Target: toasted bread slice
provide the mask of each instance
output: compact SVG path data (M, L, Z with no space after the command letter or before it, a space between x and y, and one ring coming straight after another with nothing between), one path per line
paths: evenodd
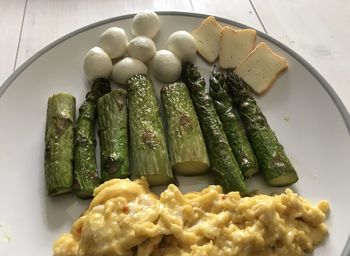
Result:
M210 63L212 63L216 60L219 55L220 43L220 34L222 27L218 24L216 20L213 16L209 16L202 22L199 28L192 31L192 34L196 41L198 53L206 60Z
M220 49L219 58L219 66L225 69L230 68L234 68L253 50L255 46L256 36L256 31L252 29L235 30L231 27L225 26L221 31Z
M244 59L241 62L237 67L234 72L242 78L257 94L261 94L267 90L273 83L278 76L283 70L287 69L288 65L287 61L282 57L273 52L266 43L263 42L258 44L254 50Z

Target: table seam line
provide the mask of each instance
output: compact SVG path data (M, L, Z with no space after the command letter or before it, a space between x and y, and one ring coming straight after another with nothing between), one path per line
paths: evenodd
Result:
M267 30L261 18L258 13L256 8L255 7L254 2L253 4L253 0L249 0L250 3L260 23L265 33L268 34Z
M15 70L17 65L17 61L19 52L19 47L20 49L22 35L23 31L24 23L26 15L27 5L28 4L28 0L26 0L23 13L23 17L22 19L20 31L17 47L15 58L14 67L13 65L13 70Z
M192 11L195 11L194 8L192 0L189 0Z

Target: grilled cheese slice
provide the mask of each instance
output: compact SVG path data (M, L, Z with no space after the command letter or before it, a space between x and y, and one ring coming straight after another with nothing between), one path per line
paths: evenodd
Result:
M230 68L234 68L253 50L255 46L256 36L256 31L252 29L235 30L231 27L225 26L221 31L220 51L219 56L219 67L226 69Z
M288 68L287 60L272 51L266 43L263 42L258 44L254 50L244 59L240 63L237 67L234 72L244 80L257 94L261 94L265 92L270 87L281 72Z
M220 34L222 27L218 24L216 20L213 16L210 16L204 20L201 24L199 28L192 31L192 36L196 39L197 49L198 53L206 60L210 63L214 63L219 55L220 45Z

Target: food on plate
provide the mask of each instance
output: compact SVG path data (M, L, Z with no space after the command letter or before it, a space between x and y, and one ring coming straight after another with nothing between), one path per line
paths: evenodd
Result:
M244 177L250 177L258 172L258 163L248 139L242 122L240 119L237 109L234 107L233 102L228 90L224 75L214 67L209 80L210 84L209 92L213 100L216 111L223 125L223 127L234 156Z
M113 67L112 74L112 80L123 85L127 84L127 80L131 77L136 74L147 74L148 70L146 65L144 63L137 59L129 57L126 57L116 63Z
M128 81L128 106L130 141L130 155L132 178L138 178L145 175L150 185L155 185L168 184L174 180L169 160L167 146L165 140L164 131L153 83L149 76L143 74L139 74L131 77Z
M75 193L82 198L92 197L93 191L100 183L100 179L98 175L95 150L96 151L95 127L96 119L96 103L99 97L111 91L109 80L101 78L95 80L91 87L91 90L87 93L85 101L82 104L79 109L79 116L75 124L74 129L74 185L73 185Z
M155 12L151 11L141 11L136 14L133 19L132 24L132 34L135 36L146 36L152 39L153 38L157 35L160 29L160 20L158 16Z
M216 20L213 16L210 16L204 20L201 24L199 28L192 31L192 34L196 41L197 49L198 53L206 60L210 63L212 63L216 60L219 55L220 45L220 35L222 27L218 24Z
M128 43L127 50L128 56L138 59L143 62L146 63L153 58L156 52L156 47L152 39L149 38L145 36L138 36L134 38Z
M234 68L253 50L255 46L256 36L256 31L252 29L246 29L236 30L226 25L221 31L220 51L219 56L219 66L225 69L230 68Z
M88 80L92 81L98 78L109 78L111 74L113 65L111 60L109 56L102 48L98 47L94 47L88 51L85 57L84 62L84 66L83 64L85 74L88 79Z
M171 164L174 171L179 174L186 175L197 175L208 171L210 166L209 160L205 144L199 123L187 86L181 82L177 82L175 83L163 85L161 89L161 98L163 103L165 115L168 127L167 134Z
M169 128L168 134L171 165L175 172L184 175L194 175L205 172L210 164L218 183L227 191L236 190L246 195L247 187L243 179L254 175L258 170L258 164L246 135L237 110L232 104L224 77L219 71L214 70L210 80L210 96L205 89L205 81L194 65L186 62L195 59L197 50L209 63L215 61L220 54L219 62L222 68L235 68L235 72L258 92L262 91L287 64L283 58L275 54L265 43L261 43L252 51L255 45L256 31L251 29L234 30L231 26L222 28L213 16L208 16L192 34L185 31L177 31L171 34L167 41L168 50L156 50L156 46L152 39L160 30L160 20L156 13L144 10L133 17L132 32L135 36L129 43L125 31L117 27L112 27L104 31L99 40L99 47L91 48L84 60L84 70L89 80L98 81L111 78L115 83L132 86L130 102L127 107L130 111L131 151L131 169L135 169L132 177L146 176L151 185L166 184L174 180L168 159L168 154L158 107L152 81L147 75L148 69L145 63L149 63L155 78L166 84L162 86L161 95ZM104 181L116 177L121 178L130 176L127 161L128 157L126 93L122 88L100 98L97 104L100 127L102 177ZM78 195L88 197L98 182L95 170L93 127L94 98L91 93L82 107L76 134L76 167L75 184ZM268 184L280 185L292 183L298 179L295 172L295 176L269 179ZM111 59L123 56L126 51L129 56L119 60L113 67ZM181 82L177 82L181 77L181 72L190 90ZM187 70L183 71L181 62L185 62Z
M256 31L251 29L235 30L229 27L222 28L211 15L198 28L190 33L178 30L167 39L168 50L157 51L152 39L160 30L160 19L154 12L146 11L135 15L132 26L132 32L136 37L128 43L125 30L114 27L106 30L100 37L99 46L91 49L84 59L84 70L87 78L94 83L79 110L79 117L73 130L75 107L75 97L64 93L49 97L45 138L45 172L48 194L52 196L71 191L72 185L79 196L84 198L94 196L88 209L74 223L70 233L63 234L54 244L54 256L154 255L303 255L313 251L315 246L323 241L328 232L325 220L329 207L327 201L321 201L316 207L288 189L281 195L258 195L247 197L248 189L243 177L252 177L260 168L267 183L272 186L287 186L298 181L297 173L249 90L248 85L258 94L266 91L281 71L287 68L287 62L271 50L264 42L255 47ZM158 197L149 191L149 187L175 182L172 169L178 174L190 176L204 173L210 169L219 186L209 186L201 191L182 194L173 183ZM196 51L211 64L219 57L220 68L236 68L225 77L215 66L209 80L210 85L208 94L205 80L196 66L189 61L195 61ZM165 135L154 86L145 63L150 63L156 79L163 83L160 93L167 125L167 138ZM96 112L99 126L98 134L100 141L101 179L106 182L99 186L100 181L96 168L94 128ZM128 91L119 88L110 92L109 77L114 81L127 87ZM119 60L113 67L111 59L123 56L126 50L129 56ZM125 177L130 177L137 180L131 181Z
M288 68L288 63L283 57L276 54L271 49L266 43L263 42L258 44L254 50L239 64L235 70L235 73L243 79L256 93L261 94L267 91L281 72Z
M260 195L242 198L238 192L223 194L221 186L210 186L199 192L194 192L183 194L173 183L158 197L149 190L147 182L143 179L137 180L133 182L128 179L113 179L103 184L95 190L93 199L88 209L73 224L70 233L62 234L55 242L53 248L54 256L79 256L134 255L142 256L159 255L180 255L187 256L218 255L222 256L241 255L251 256L262 255L304 255L313 251L316 246L325 240L328 232L325 222L329 208L328 201L321 201L315 206L289 189L279 195Z
M199 73L198 68L189 62L186 62L183 67L182 77L187 85L198 117L205 141L211 165L211 169L214 175L216 182L222 186L225 192L232 191L240 191L243 195L247 194L247 186L244 181L241 171L234 157L221 122L216 112L213 101L206 91L206 83L204 77Z
M54 196L69 192L72 190L73 180L73 160L74 138L74 134L73 125L75 120L76 102L75 98L71 95L67 93L57 93L48 98L45 136L45 161L44 165L45 169L45 175L47 191L49 196Z
M99 98L97 102L97 108L99 129L98 131L100 142L100 148L101 152L100 156L101 160L101 179L104 181L114 178L125 178L130 176L129 163L128 131L127 108L127 91L121 88L118 88Z
M170 51L166 50L160 50L158 51L157 51L152 61L152 69L157 80L158 80L165 83L171 83L175 82L180 78L181 74L181 63L179 59L177 58L175 54Z
M99 45L112 59L117 58L123 56L126 50L128 42L128 39L124 29L117 27L112 27L107 29L107 30L103 32L99 40Z
M293 166L287 156L282 145L279 142L275 134L269 125L266 118L257 104L250 92L247 84L235 73L232 72L227 75L227 82L235 103L238 109L249 139L258 161L261 170L267 183L272 186L283 186L290 185L298 181L298 176Z
M167 45L168 49L174 53L178 58L181 62L192 61L194 61L196 56L197 49L196 42L194 38L191 34L186 31L177 31L172 34L169 37L167 41Z

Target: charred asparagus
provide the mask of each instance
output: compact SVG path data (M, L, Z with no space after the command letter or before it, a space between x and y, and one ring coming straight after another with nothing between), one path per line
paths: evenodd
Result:
M211 98L206 91L206 84L204 79L196 67L191 63L188 62L183 65L183 71L182 76L189 89L192 100L199 119L209 156L212 170L215 176L216 181L221 185L226 192L234 190L239 191L243 194L247 194L247 187L243 179L243 176L235 159L232 152L226 136L221 122L215 110L213 102Z
M125 178L130 176L128 146L128 132L127 109L127 94L126 90L119 88L101 97L97 102L97 106L99 129L99 133L101 152L101 179L104 181L114 178Z
M279 142L275 134L269 125L266 118L259 107L257 105L255 100L251 94L246 83L239 76L232 72L227 75L227 82L232 95L246 129L247 134L259 163L260 168L264 176L267 183L272 186L281 186L290 185L297 182L298 178L297 174L286 154L283 147Z
M168 156L167 148L164 135L164 131L162 123L152 80L146 75L139 74L131 77L128 81L128 91L129 97L128 101L130 136L132 178L138 178L145 175L150 185L154 185L167 184L174 180Z
M233 102L231 97L229 94L227 84L226 84L224 75L214 67L214 69L210 77L210 86L209 90L213 100L216 111L222 123L228 140L235 158L245 178L246 177L250 177L258 172L258 164L255 156L248 139L236 108L233 106Z
M75 127L74 152L74 190L78 196L84 198L91 197L94 189L100 184L100 179L98 176L95 151L96 145L95 134L96 112L96 100L110 91L110 85L108 80L100 78L94 81L91 88L91 91L87 93L86 98L79 109L79 116L76 122Z
M163 85L161 89L161 97L163 104L168 127L168 132L169 150L172 167L177 173L185 175L196 175L208 171L210 165L205 144L196 113L194 109L193 104L186 85L180 81L176 83Z
M74 97L66 93L60 93L52 96L48 99L45 139L45 174L47 190L49 196L54 196L69 192L72 190L73 178L73 159L74 137L74 133L73 126L75 118L75 107L76 101Z

